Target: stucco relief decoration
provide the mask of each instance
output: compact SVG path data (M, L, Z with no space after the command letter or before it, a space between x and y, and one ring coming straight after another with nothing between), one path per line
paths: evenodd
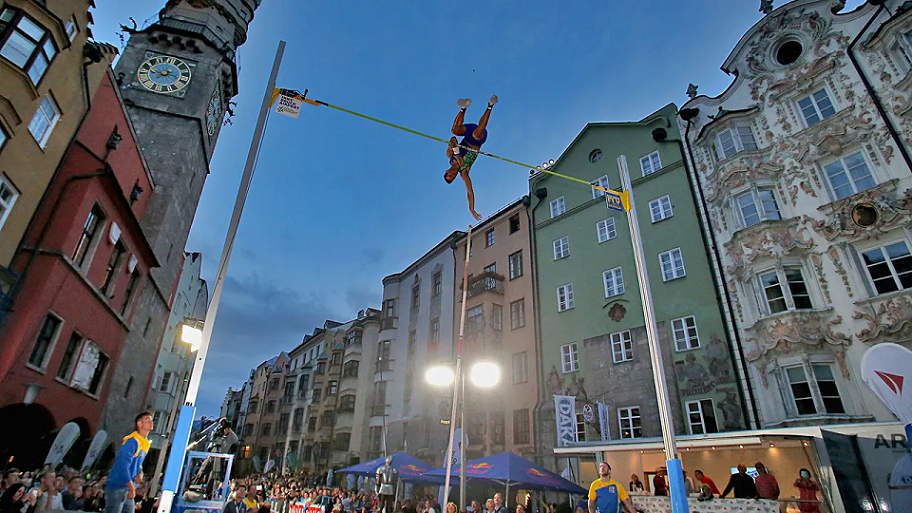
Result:
M706 199L717 205L724 199L726 193L745 184L760 180L777 181L784 168L778 158L774 156L768 160L764 158L765 154L753 154L734 158L718 168L718 173L714 176L709 178L706 183Z
M844 109L831 118L832 122L820 123L808 129L794 138L793 152L796 160L801 163L809 166L823 159L840 157L854 145L877 138L876 129L872 114L866 111L856 113L850 109Z
M813 220L804 215L805 221L810 223L814 230L829 241L838 239L849 242L864 238L878 237L891 231L906 222L912 219L912 189L906 190L903 196L898 198L891 192L897 183L895 179L847 198L831 203L832 212L827 218L820 220ZM860 227L853 222L851 216L852 207L860 203L870 203L878 210L877 220L873 225L866 227Z
M738 297L738 291L736 282L734 280L730 280L727 284L729 291L733 297ZM735 301L735 304L738 316L739 322L744 323L743 309L740 301ZM740 255L737 256L740 257Z
M912 336L912 299L908 296L898 296L872 304L869 312L856 311L853 315L853 319L863 321L867 327L857 332L856 336L860 341L870 344L898 339L906 339Z
M796 223L788 224L784 222L768 222L740 231L732 241L725 243L726 253L731 263L726 270L734 276L740 276L746 268L750 266L759 259L791 254L797 251L808 250L816 246L816 242L812 238L807 227Z
M811 261L814 267L816 273L817 279L823 293L826 303L829 305L832 301L828 283L825 277L822 258L820 253L813 253L811 256Z
M584 403L588 403L589 401L588 395L584 385L585 379L574 374L570 377L570 382L567 387L563 391L563 395L576 397L577 402Z
M809 34L816 41L822 41L835 35L830 29L830 20L826 18L821 18L818 12L814 11L808 12L803 9L798 10L784 11L767 19L754 35L751 44L744 50L747 67L744 74L749 77L755 77L770 72L769 64L766 59L771 46L777 42L783 33L792 32L801 32Z
M619 322L625 318L626 314L626 309L621 303L615 302L609 309L607 314L610 319L615 322Z
M849 298L853 298L854 294L850 284L848 272L843 265L839 254L839 250L835 247L830 247L827 253L830 258L837 273L840 275Z
M837 315L827 322L828 312L796 311L790 313L760 320L744 332L750 336L747 340L749 349L745 358L754 364L757 369L764 373L766 356L773 357L792 354L794 345L817 346L824 344L835 346L842 346L851 344L850 337L834 329L835 326L842 324L842 317ZM804 348L794 348L799 352L806 352Z

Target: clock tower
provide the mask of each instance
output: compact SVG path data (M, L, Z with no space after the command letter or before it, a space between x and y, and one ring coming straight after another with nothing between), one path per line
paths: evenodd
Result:
M154 183L149 204L140 223L162 267L152 270L133 306L133 314L129 317L129 334L111 385L112 392L105 407L104 426L109 432L130 432L135 412L150 406L142 403L152 377L160 345L169 348L174 341L161 341L169 315L171 298L182 265L185 246L229 100L238 93L237 51L247 38L248 26L262 0L167 0L156 22L145 28L130 31L130 38L115 68L124 101Z

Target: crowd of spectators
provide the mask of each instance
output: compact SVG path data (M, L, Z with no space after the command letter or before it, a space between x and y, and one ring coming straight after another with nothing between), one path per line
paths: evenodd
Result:
M9 468L3 471L0 480L0 513L33 513L37 511L65 511L104 512L105 506L104 490L108 476L93 471L83 472L64 466L57 468L46 466L38 470L22 471L17 468ZM149 481L137 485L136 513L152 513L153 499L148 497Z

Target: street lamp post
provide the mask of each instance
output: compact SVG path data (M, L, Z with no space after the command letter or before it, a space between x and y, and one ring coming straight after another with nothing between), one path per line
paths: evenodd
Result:
M458 376L450 367L444 366L431 367L426 374L426 381L433 385L443 386L454 385L454 398L457 397L456 390L458 388L462 397L462 401L459 405L461 434L460 439L460 508L466 508L465 473L465 428L465 386L466 376L457 359ZM500 367L496 363L488 362L476 362L472 367L469 374L469 379L474 386L481 388L489 388L498 384L500 380ZM449 479L452 469L452 461L453 443L455 428L456 405L454 401L450 422L450 444L446 456L447 460L446 469L444 505L449 501Z
M157 495L165 459L164 455L166 451L173 443L171 431L177 419L180 405L185 392L184 382L189 380L182 379L178 386L166 428L162 432L162 445L156 459L156 465L149 493L153 497ZM177 325L181 332L174 338L183 343L189 344L189 351L188 358L193 358L192 354L198 350L202 335L201 321L186 318ZM195 360L190 365L192 370ZM181 360L186 363L182 355Z

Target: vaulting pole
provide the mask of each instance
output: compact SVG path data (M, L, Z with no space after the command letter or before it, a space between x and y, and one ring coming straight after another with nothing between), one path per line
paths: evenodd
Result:
M446 455L447 460L446 464L445 487L443 507L449 502L449 497L453 457L453 451L457 410L457 402L459 398L459 385L462 371L461 363L466 315L466 307L468 284L469 265L471 250L472 225L468 226L463 284L461 315L460 328L457 349L455 376L453 384L453 398L451 411L449 437ZM464 466L465 461L460 462L461 470ZM464 440L464 427L461 436ZM459 483L464 487L464 482ZM459 506L464 509L464 504Z

